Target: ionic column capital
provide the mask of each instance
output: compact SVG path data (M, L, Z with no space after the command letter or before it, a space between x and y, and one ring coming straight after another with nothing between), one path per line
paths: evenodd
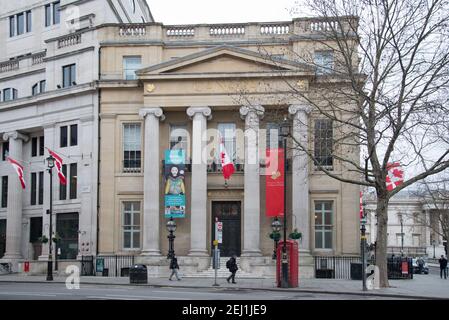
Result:
M26 142L29 140L29 136L23 134L17 131L10 131L12 132L7 132L3 134L3 140L5 141L9 141L7 140L13 139L15 140L20 139Z
M262 119L263 116L265 111L264 107L260 105L255 105L257 106L242 106L239 111L242 119L244 120L248 115L255 115Z
M186 111L187 115L192 119L195 115L196 114L201 114L209 120L213 119L212 118L211 112L211 108L209 107L189 107Z
M152 107L150 108L144 108L139 110L139 116L140 116L144 118L148 115L152 115L157 118L161 118L160 119L162 122L165 118L162 108L158 107Z
M290 105L288 109L289 114L293 116L294 116L300 113L304 113L307 115L309 115L310 114L312 110L311 106L310 106L306 104L300 104L298 105Z

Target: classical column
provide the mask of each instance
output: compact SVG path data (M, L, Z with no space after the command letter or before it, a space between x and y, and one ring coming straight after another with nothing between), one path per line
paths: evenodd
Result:
M294 142L292 156L292 204L293 228L297 228L302 234L302 238L299 245L300 251L310 252L310 225L309 198L309 183L308 156L304 151L300 151L296 142L303 146L308 147L308 119L311 109L308 105L291 105L288 110L293 119L292 135Z
M23 259L21 252L22 228L22 195L23 193L20 181L14 169L10 167L8 181L8 197L6 235L6 250L2 261L17 261ZM4 133L3 138L4 141L9 140L9 156L14 159L20 161L23 157L22 153L23 143L28 141L29 137L16 131ZM27 184L27 172L29 168L24 168L24 178Z
M145 119L144 152L144 179L143 232L143 238L142 255L151 256L161 256L159 240L160 193L159 189L160 183L160 168L159 145L159 120L164 120L163 110L157 106L152 108L145 108L140 110L139 115Z
M240 115L245 121L245 156L244 179L244 236L242 256L261 256L260 243L260 178L259 155L258 143L259 139L259 117L263 117L264 109L262 106L244 106L240 108Z
M196 256L207 256L207 179L207 159L203 159L203 153L206 149L206 140L207 120L211 120L211 109L208 107L191 107L186 110L188 116L192 119L192 161L191 184L191 238L191 245L189 255Z

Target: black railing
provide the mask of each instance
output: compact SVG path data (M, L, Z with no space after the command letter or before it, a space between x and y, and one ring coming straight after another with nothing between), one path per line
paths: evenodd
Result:
M94 257L92 256L82 256L81 263L81 276L93 276L95 275L94 264Z
M138 160L124 160L123 163L123 172L126 173L139 173L142 171L141 166L141 161L140 159Z
M99 259L103 259L104 262L102 275L112 277L123 277L129 275L129 269L134 263L135 256L131 255L100 255L102 256L97 256L95 260Z

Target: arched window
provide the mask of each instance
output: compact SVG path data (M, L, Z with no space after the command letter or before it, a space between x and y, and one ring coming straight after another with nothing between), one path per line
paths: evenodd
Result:
M7 88L3 89L3 97L2 101L9 101L14 100L18 98L18 92L16 89L12 88Z

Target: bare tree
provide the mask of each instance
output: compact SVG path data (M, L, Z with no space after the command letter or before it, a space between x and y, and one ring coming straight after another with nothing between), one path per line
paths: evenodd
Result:
M449 165L449 137L448 100L449 64L449 0L307 0L307 6L319 22L314 28L315 57L310 50L285 52L284 57L313 68L316 72L314 76L307 78L308 88L298 88L297 79L288 76L284 77L290 101L295 99L312 107L314 117L331 121L332 144L323 147L339 167L339 171L330 170L325 162L327 158L317 153L317 136L314 147L292 136L293 148L308 156L317 169L340 181L375 189L377 205L376 209L377 225L376 263L379 267L381 287L388 287L387 266L387 230L388 218L387 209L390 198L403 189L423 179L444 171ZM389 191L386 184L389 166L393 162L400 162L406 171L406 177L402 184ZM307 127L311 134L316 132L316 123L311 122L300 124ZM318 60L316 55L319 51L331 54Z

